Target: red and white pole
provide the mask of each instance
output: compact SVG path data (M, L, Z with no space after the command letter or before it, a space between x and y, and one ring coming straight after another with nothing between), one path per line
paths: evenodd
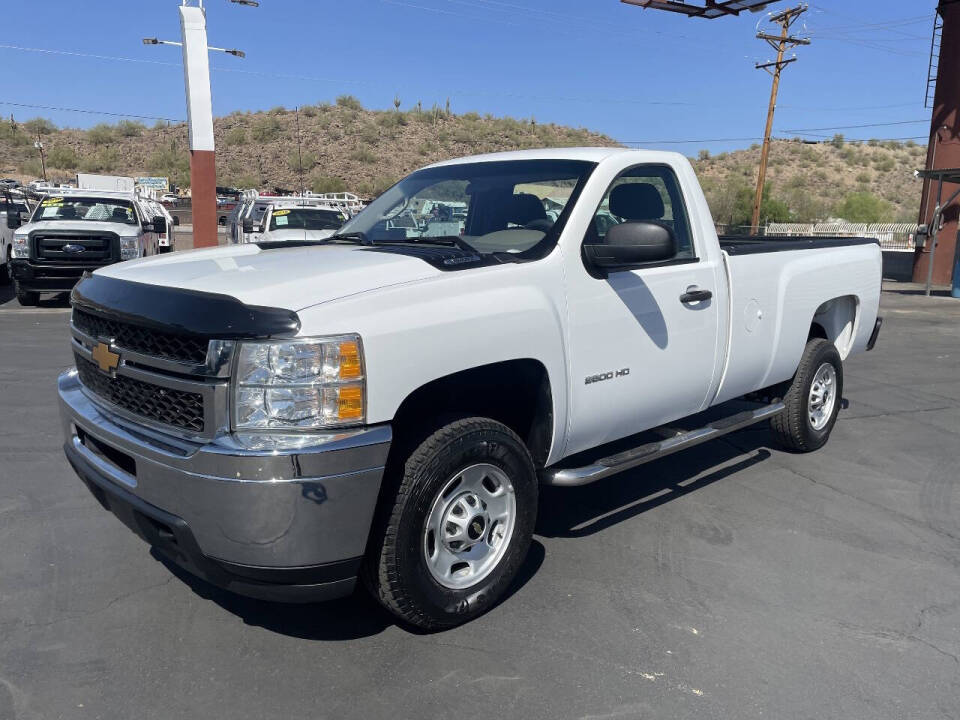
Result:
M205 11L202 7L183 5L179 7L182 33L182 46L191 159L191 188L194 247L211 247L218 245L216 205L216 180L215 151Z

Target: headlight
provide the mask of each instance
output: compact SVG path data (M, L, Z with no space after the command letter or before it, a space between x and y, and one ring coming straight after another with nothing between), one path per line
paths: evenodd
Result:
M235 430L264 429L314 429L363 423L365 416L365 383L362 348L359 335L344 335L324 338L310 338L279 342L245 342L240 344L234 381L233 424Z
M121 260L125 260L134 259L140 257L140 250L139 239L136 237L120 237L120 254Z
M28 258L29 256L28 236L25 234L19 235L14 233L12 248L12 257L17 258Z

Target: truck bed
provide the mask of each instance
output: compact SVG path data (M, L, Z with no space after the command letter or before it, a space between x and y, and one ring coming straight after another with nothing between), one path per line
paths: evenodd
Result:
M879 244L879 241L873 238L801 236L749 236L726 235L719 236L720 248L730 255L743 255L761 253L781 252L799 250L843 247L870 244Z

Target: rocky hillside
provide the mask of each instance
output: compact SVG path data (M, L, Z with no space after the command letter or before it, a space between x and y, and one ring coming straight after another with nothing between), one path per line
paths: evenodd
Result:
M374 195L411 170L434 161L466 154L543 146L617 145L610 137L583 129L473 113L455 114L441 107L367 111L354 97L344 95L333 102L300 108L299 119L305 186L317 192L348 190L364 195ZM839 135L831 141L817 144L778 140L772 147L762 219L805 222L839 216L852 221L914 221L921 187L911 172L924 164L925 149L911 142L848 143ZM33 143L39 130L47 151L48 176L57 181L71 180L77 171L130 175L164 175L183 188L189 184L186 126L159 124L150 128L133 121L99 125L87 130L60 129L39 117L22 123L0 122L0 176L29 180L40 176L40 164ZM241 187L298 189L297 114L279 106L267 112L237 112L215 120L219 184ZM760 148L756 145L748 149L712 156L704 150L694 161L717 221L732 226L749 224Z
M765 198L762 209L763 219L802 222L838 218L859 222L916 222L922 184L913 177L913 170L924 167L926 148L912 142L878 141L854 144L838 136L831 141L813 144L796 141L775 141L771 148ZM717 222L733 225L749 225L761 148L756 145L749 149L712 156L703 150L694 162Z
M457 115L441 107L378 111L364 109L354 97L342 96L334 104L300 107L299 119L302 162L306 187L318 192L348 190L367 195L379 192L413 169L438 160L473 153L550 146L614 145L612 138L585 130L540 123L533 119L498 118L470 113ZM186 125L148 127L127 120L115 125L99 125L86 131L56 128L46 120L36 119L16 126L0 122L0 175L27 180L40 176L40 164L33 143L39 128L47 151L48 176L67 181L78 171L128 175L165 175L182 187L189 184ZM218 184L238 187L299 188L300 158L297 151L297 114L280 106L265 113L236 112L215 120L218 174Z

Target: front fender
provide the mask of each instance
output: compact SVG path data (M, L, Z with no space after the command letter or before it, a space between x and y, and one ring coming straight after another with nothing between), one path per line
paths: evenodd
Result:
M553 424L548 464L563 455L568 404L563 319L565 312L564 292L558 267L558 249L550 257L535 262L448 272L436 277L371 291L299 310L303 336L359 332L364 346L368 392L367 422L389 422L408 395L429 382L461 371L498 362L528 358L538 360L546 368L552 392Z

